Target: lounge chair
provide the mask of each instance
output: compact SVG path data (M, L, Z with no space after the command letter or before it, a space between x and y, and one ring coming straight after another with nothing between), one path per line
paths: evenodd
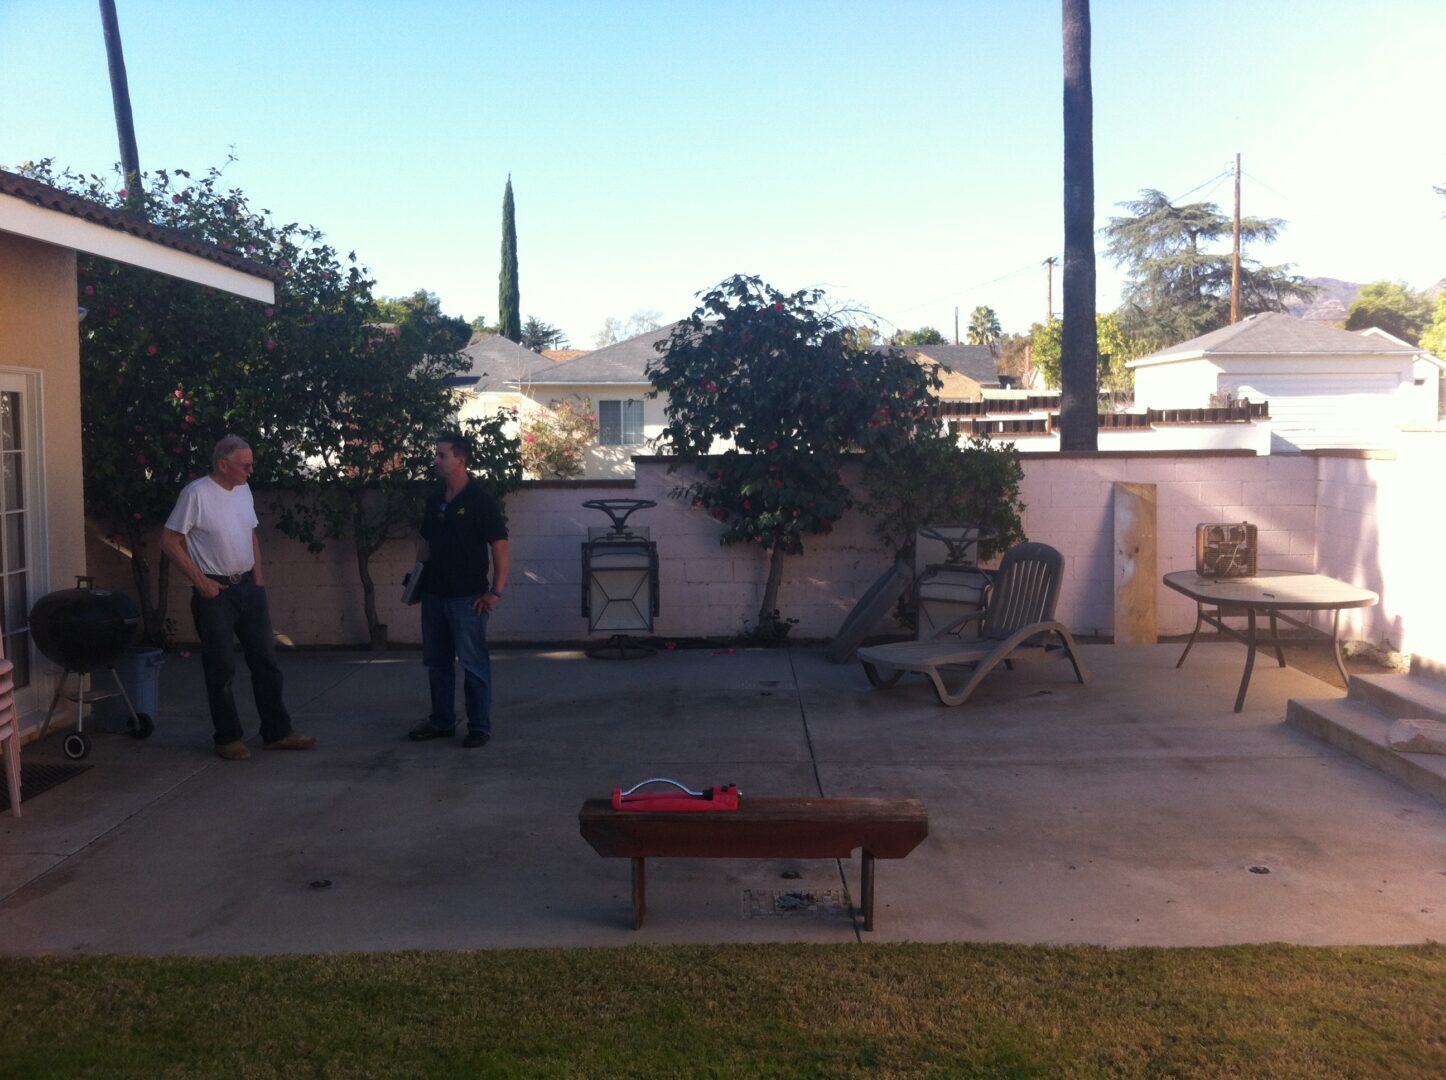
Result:
M893 687L905 673L916 672L929 678L942 705L961 705L1001 661L1011 670L1016 660L1067 655L1082 685L1093 678L1079 657L1078 647L1066 626L1053 620L1063 571L1063 555L1045 544L1025 543L1010 549L1005 555L981 611L966 613L945 626L930 640L880 645L859 649L857 654L872 685L881 688ZM973 664L972 671L959 692L950 692L944 682L943 669ZM959 631L978 623L978 638L959 637Z

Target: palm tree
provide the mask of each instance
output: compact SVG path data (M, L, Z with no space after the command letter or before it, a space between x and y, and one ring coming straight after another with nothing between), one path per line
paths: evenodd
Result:
M993 349L1003 335L998 317L992 308L981 304L972 311L966 335L967 341L973 345L986 345Z
M1063 36L1064 92L1063 96L1065 260L1063 274L1063 311L1061 381L1061 451L1095 451L1098 447L1096 291L1093 216L1094 205L1090 47L1090 13L1088 0L1063 0Z

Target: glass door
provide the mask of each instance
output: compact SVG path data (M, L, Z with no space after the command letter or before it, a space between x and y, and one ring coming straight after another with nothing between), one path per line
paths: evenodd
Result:
M35 481L36 435L31 396L31 380L20 374L0 372L0 627L5 657L13 663L17 710L24 714L32 705L35 695L28 613L34 598L35 576L34 526L38 494Z

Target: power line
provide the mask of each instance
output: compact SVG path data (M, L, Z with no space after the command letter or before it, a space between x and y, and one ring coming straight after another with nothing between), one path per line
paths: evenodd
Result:
M1013 278L1023 273L1035 270L1038 264L1033 262L992 279L955 289L950 292L897 311L896 314L903 315L915 310L933 305L945 300L956 299L960 296L975 290Z
M1231 176L1232 174L1228 169L1205 181L1193 188L1170 200L1171 203L1177 203L1184 198L1203 188L1224 178Z

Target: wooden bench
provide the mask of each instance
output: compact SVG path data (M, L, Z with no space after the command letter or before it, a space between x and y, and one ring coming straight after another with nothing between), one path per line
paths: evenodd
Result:
M908 855L929 833L924 803L914 799L860 798L744 798L736 811L652 813L615 810L608 799L588 799L579 812L580 834L603 857L629 857L632 861L633 927L641 928L646 911L645 858L754 858L849 859L855 849L863 849L860 888L865 930L873 930L874 858L899 859Z

